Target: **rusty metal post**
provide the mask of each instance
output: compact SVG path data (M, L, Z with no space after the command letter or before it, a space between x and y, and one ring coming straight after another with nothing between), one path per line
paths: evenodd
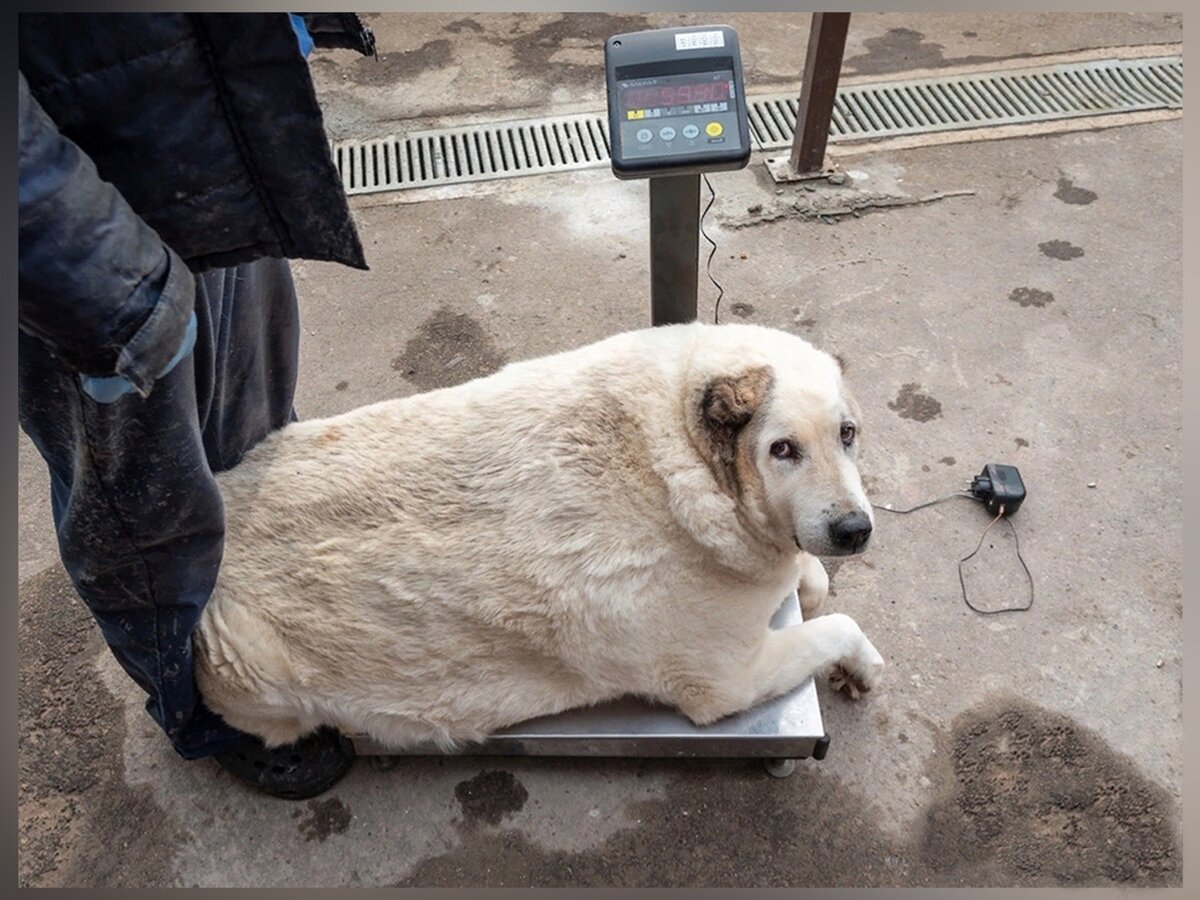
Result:
M850 13L814 13L811 25L797 119L790 160L792 171L796 174L816 173L822 170L850 18Z

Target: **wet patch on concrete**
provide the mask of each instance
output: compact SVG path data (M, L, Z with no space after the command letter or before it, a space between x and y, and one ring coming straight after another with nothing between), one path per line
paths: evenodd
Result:
M1087 205L1098 199L1098 195L1092 191L1075 186L1071 179L1060 177L1057 182L1057 189L1054 196L1062 202L1073 205Z
M645 30L652 27L645 15L618 15L599 13L564 14L560 19L542 25L532 31L507 38L492 38L493 42L511 45L513 62L508 70L510 77L531 79L535 83L559 84L569 82L578 85L603 85L603 50L608 37L615 34ZM595 55L596 63L582 61L582 56ZM574 61L564 52L578 55L581 61Z
M178 822L155 803L150 787L130 787L124 780L125 714L123 704L103 684L94 661L105 646L91 618L62 569L57 566L23 582L19 588L19 686L18 887L65 887L87 885L112 887L163 886L173 883L172 859L186 838Z
M316 841L323 843L332 835L346 833L352 820L352 813L338 797L309 800L307 804L307 814L298 809L292 812L293 819L303 817L298 823L298 829L304 838L305 842Z
M452 21L442 29L449 33L457 34L466 31L471 31L475 33L481 33L486 29L479 22L469 17Z
M1079 258L1085 255L1084 249L1062 240L1052 240L1038 244L1041 254L1051 258L1067 261Z
M349 385L348 381L343 380L336 383L334 387L335 391L341 392L346 390Z
M758 761L612 761L611 768L673 774L663 797L632 804L628 813L636 825L617 832L596 848L581 852L546 850L515 829L461 831L463 843L446 853L423 860L399 886L762 886L1026 886L1058 884L1144 886L1181 884L1181 849L1169 823L1176 817L1168 798L1097 737L1064 717L1018 702L1002 700L978 707L935 738L941 747L930 780L933 803L910 840L893 838L875 824L881 816L866 797L843 786L832 772L816 773L802 762L793 776L781 782L766 775Z
M751 317L754 313L755 309L753 305L747 302L738 301L731 305L731 311L733 315L743 319Z
M949 466L953 466L957 464L956 458L952 456L947 456L940 459L939 462L945 465Z
M613 768L636 768L652 773L677 773L662 799L632 803L626 815L640 824L616 833L593 851L577 852L546 850L514 829L464 834L464 843L447 853L421 862L399 886L464 885L511 886L749 886L778 887L795 884L854 885L884 874L894 862L893 851L871 825L872 815L861 806L848 810L835 776L817 777L801 768L786 782L768 777L759 761L667 761L613 762Z
M510 771L482 771L476 778L460 782L455 788L455 796L462 808L464 819L467 823L484 822L491 825L498 825L502 819L522 810L528 798L528 791Z
M902 418L911 419L924 423L941 416L942 408L941 402L929 395L919 392L920 385L916 383L906 383L901 387L896 400L888 402L888 408L896 412Z
M1030 446L1029 442L1025 439L1019 436L1014 438L1015 444L1017 449Z
M392 360L391 366L422 391L457 385L493 373L503 366L506 361L504 354L499 351L490 335L471 316L440 309L422 324L416 336L408 341L402 353Z
M990 61L997 57L977 55L948 58L943 56L944 45L926 41L923 33L907 28L893 28L881 37L869 38L864 41L866 53L847 58L844 62L844 69L859 74L880 74L904 71L916 68L933 68Z
M998 883L1026 886L1119 884L1133 886L1163 886L1181 884L1181 851L1172 827L1172 802L1166 792L1140 775L1134 766L1095 735L1065 717L1019 701L997 701L990 706L970 711L955 722L948 755L952 763L951 792L930 809L920 847L921 860L935 876L954 872L969 884Z
M340 64L327 58L314 60L314 65L325 65L334 73L340 72L359 85L377 85L386 86L414 79L426 71L446 67L454 61L453 44L448 38L425 42L422 46L411 50L380 54L379 58L358 58L348 64Z
M1007 298L1023 307L1034 307L1043 308L1055 300L1053 294L1047 291L1026 287L1014 288Z

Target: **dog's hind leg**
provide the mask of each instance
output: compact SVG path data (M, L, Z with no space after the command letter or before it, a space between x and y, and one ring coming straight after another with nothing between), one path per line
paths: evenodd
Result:
M315 724L303 722L300 717L282 715L280 716L260 716L242 719L230 720L230 723L241 730L259 737L267 748L273 748L293 743L317 728Z

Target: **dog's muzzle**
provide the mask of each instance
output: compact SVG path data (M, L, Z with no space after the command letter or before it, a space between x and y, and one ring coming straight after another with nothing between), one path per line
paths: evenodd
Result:
M829 537L832 545L840 555L854 554L862 551L865 547L873 530L871 520L867 514L861 511L856 511L831 522L829 526Z

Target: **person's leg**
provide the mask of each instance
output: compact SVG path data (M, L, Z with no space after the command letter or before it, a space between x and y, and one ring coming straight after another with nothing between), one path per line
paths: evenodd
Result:
M156 385L147 399L131 393L109 404L96 403L82 391L78 378L36 339L22 333L19 338L19 414L21 425L51 468L52 508L62 561L77 591L94 616L117 661L148 694L147 709L182 755L193 759L231 746L242 736L200 705L193 680L190 633L211 592L221 560L224 530L222 501L205 456L197 410L197 369L186 359ZM202 321L197 344L209 340Z
M212 473L232 466L267 433L292 419L299 335L296 299L286 260L263 260L243 266L205 273L197 278L197 339L194 354L158 382L145 400L131 394L107 405L94 402L81 390L77 376L52 356L38 340L22 333L19 348L19 404L21 425L45 458L51 473L53 510L62 561L118 661L148 694L147 708L183 757L192 758L246 749L248 739L202 705L194 682L191 634L215 583L223 549L224 527L222 499Z
M203 347L198 340L196 354L198 412L205 454L213 473L231 468L268 433L294 420L294 395L298 372L299 332L298 305L288 261L279 259L263 259L251 264L205 273L198 278L198 307L207 310L208 323L201 322L200 332L211 336Z
M211 344L202 349L196 370L201 373L198 394L205 452L213 473L231 468L270 431L296 419L293 402L297 374L299 330L297 301L288 261L269 259L205 276L202 291L208 296L213 323L205 330L215 336ZM351 746L333 730L323 729L289 746L267 750L259 739L248 736L227 750L214 755L223 769L275 796L304 800L329 788L346 773L354 756Z

